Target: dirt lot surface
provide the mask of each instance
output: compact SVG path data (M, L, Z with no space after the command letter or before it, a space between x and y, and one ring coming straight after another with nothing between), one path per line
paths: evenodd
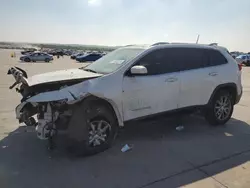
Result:
M14 82L12 76L6 76L8 68L15 65L27 70L29 76L43 72L83 66L67 57L56 59L51 63L18 63L19 51L16 58L10 58L11 50L0 50L1 75L0 84L0 122L0 188L97 188L129 188L194 187L201 188L220 187L250 187L250 113L250 68L244 66L242 79L243 77L244 94L239 104L235 106L233 117L225 126L217 127L210 127L203 118L194 116L185 118L185 129L180 132L175 130L175 121L168 119L163 119L156 121L150 121L128 126L122 130L115 145L109 150L98 155L85 158L73 158L68 156L62 145L54 151L50 152L46 150L46 142L37 139L33 129L19 125L15 118L14 109L20 101L19 94L7 88ZM132 144L134 149L123 154L120 150L126 144Z

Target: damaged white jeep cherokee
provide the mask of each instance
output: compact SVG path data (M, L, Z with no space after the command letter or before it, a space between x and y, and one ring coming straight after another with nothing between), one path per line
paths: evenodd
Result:
M190 44L169 44L160 43L150 46L129 46L118 49L110 53L86 67L77 69L57 71L33 76L29 78L25 71L17 67L10 68L7 74L12 74L16 81L10 88L18 86L16 90L23 96L21 103L16 108L16 116L20 123L24 122L28 125L35 125L38 138L52 140L58 130L66 130L73 151L86 155L98 153L110 147L117 134L118 128L128 121L159 114L187 109L201 109L209 123L215 125L224 124L230 119L235 104L239 102L242 94L241 75L241 69L225 48L217 46ZM37 121L31 117L37 114Z

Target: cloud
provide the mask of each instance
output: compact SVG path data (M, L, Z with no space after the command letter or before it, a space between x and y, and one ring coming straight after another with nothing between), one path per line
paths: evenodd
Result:
M10 0L1 2L0 11L0 21L4 27L0 31L0 40L36 42L69 43L119 45L130 43L151 43L159 41L180 42L194 42L200 33L200 43L207 43L216 42L229 48L244 51L250 51L249 45L250 37L250 26L247 24L250 17L250 0L241 0L239 8L235 8L235 0L134 0L70 0L73 2L68 4L68 0L45 0L34 2L34 0Z
M88 0L88 5L91 6L98 6L102 5L102 0Z

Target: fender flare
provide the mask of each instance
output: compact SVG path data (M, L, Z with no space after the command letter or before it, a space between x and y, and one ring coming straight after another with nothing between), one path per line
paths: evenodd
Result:
M118 124L121 128L122 127L124 126L123 117L117 105L113 100L100 96L94 95L95 94L90 94L88 95L80 101L77 102L81 102L88 99L92 97L96 98L96 100L101 100L109 104L112 109L114 112L118 122Z
M234 93L235 91L234 95L235 93L234 99L234 103L236 103L237 93L237 87L235 83L227 83L225 84L221 84L216 87L211 95L209 100L207 104L208 105L209 105L218 91L222 89L228 89L228 88L233 90Z

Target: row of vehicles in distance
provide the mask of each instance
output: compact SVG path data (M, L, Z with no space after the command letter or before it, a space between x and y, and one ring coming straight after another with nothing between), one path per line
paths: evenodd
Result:
M38 51L36 49L32 48L30 49L28 49L21 52L22 55L24 55L35 52L36 51Z
M27 53L24 55L20 57L20 60L24 62L35 62L40 61L49 62L53 60L53 56L49 54L41 52L30 52L32 53Z
M70 53L66 53L66 51L55 51L51 52L30 50L25 50L27 51L22 51L21 54L24 55L20 57L20 60L24 62L36 62L40 61L49 62L53 60L54 59L53 56L61 56L68 55L68 57ZM85 51L87 52L73 53L75 54L71 55L71 59L75 59L78 62L89 62L98 60L98 59L107 54L104 52L97 52Z
M89 53L91 52L87 52L85 53L78 53L71 55L71 59L75 59L78 62L84 62L95 61L99 59L103 56L107 54L104 51L103 53L93 52Z

